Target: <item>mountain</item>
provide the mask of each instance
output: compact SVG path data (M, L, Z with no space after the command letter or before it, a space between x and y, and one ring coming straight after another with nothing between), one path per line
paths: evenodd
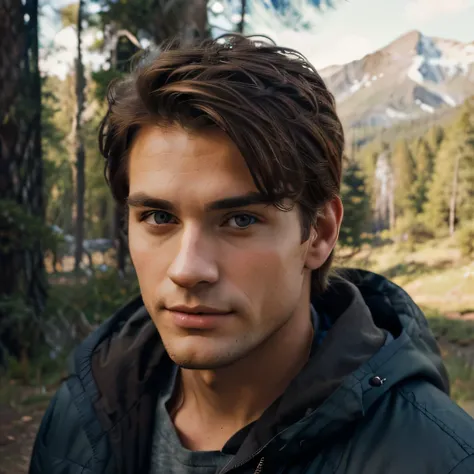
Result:
M335 95L339 114L347 127L357 127L369 125L382 126L389 126L399 121L414 120L442 109L455 107L474 94L474 43L463 43L457 41L426 36L418 31L412 31L400 37L387 46L360 59L347 64L327 67L320 72L328 87Z

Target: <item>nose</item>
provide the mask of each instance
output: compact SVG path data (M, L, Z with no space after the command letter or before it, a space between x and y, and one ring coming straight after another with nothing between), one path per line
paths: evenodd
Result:
M178 252L168 269L168 276L176 285L186 288L192 288L202 283L211 284L217 282L219 275L217 263L215 259L215 253L212 248L212 242L203 234L202 230L195 228L189 228L184 230L179 244Z

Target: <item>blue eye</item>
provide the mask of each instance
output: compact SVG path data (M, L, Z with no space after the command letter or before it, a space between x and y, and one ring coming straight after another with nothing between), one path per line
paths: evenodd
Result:
M247 214L239 214L230 218L228 222L229 222L230 226L236 228L240 229L244 229L258 222L257 218L251 215ZM234 225L231 225L233 221Z
M168 224L172 221L174 217L169 213L165 211L155 211L151 213L150 213L147 219L152 221L148 223L159 225L163 225Z

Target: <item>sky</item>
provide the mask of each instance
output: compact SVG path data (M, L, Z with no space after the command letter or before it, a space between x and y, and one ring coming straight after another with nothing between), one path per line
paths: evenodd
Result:
M474 0L339 0L336 10L327 10L318 17L311 31L297 32L287 29L277 32L265 22L256 17L251 20L252 32L269 35L278 43L299 50L319 69L334 64L343 64L362 57L388 44L404 33L416 29L428 36L434 36L466 42L474 42ZM72 27L65 31L59 31L58 24L43 18L41 26L45 44L52 39L63 48L62 52L43 61L43 69L58 71L60 76L72 65L75 36ZM69 3L71 0L52 0L48 3L56 7ZM96 55L88 57L89 63L97 65L102 59Z
M401 35L412 30L418 30L428 36L434 36L468 42L474 42L474 0L342 0L336 9L327 11L321 17L311 32L298 33L288 30L275 34L274 30L266 32L280 43L300 50L318 68L336 64L343 64L362 57L388 44Z

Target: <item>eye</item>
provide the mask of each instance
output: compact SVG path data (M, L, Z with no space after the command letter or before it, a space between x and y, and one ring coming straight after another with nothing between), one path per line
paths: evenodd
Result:
M144 216L144 221L149 224L154 225L164 225L169 224L174 222L171 222L175 219L173 215L165 211L152 211L154 212L150 212Z
M238 214L233 216L227 221L230 227L238 229L245 229L254 224L258 222L257 218L251 215L247 214Z

